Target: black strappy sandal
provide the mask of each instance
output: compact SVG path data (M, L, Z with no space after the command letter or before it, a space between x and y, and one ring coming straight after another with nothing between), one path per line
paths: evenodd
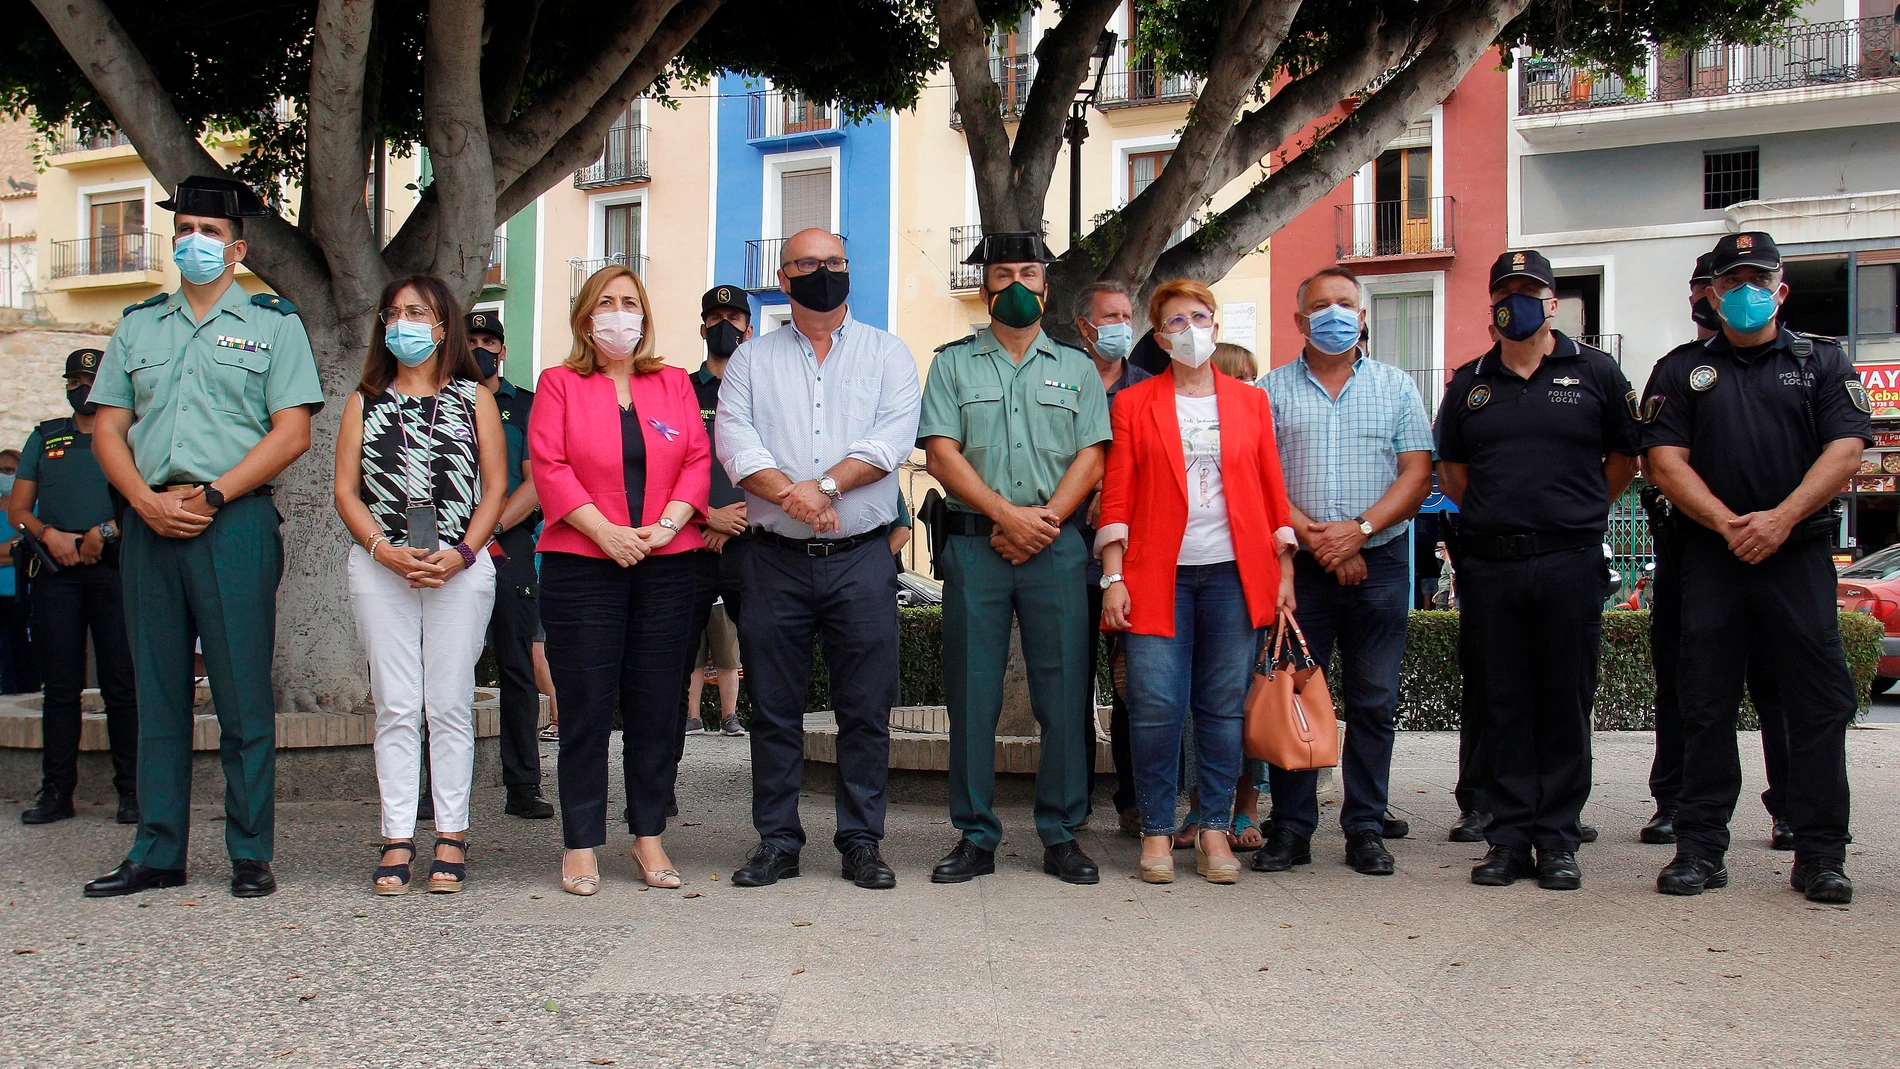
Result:
M408 850L408 859L400 865L380 865L373 871L372 884L375 894L383 896L407 895L411 878L411 868L417 853L413 839L384 843L379 848L379 861L389 850L404 849ZM401 882L396 884L384 884L380 881L389 877L397 877Z
M466 860L468 856L468 843L466 839L457 840L438 837L434 843L437 851L445 844L459 848L464 856L462 862L448 862L438 858L433 861L429 875L428 887L429 893L455 893L461 891L466 880Z

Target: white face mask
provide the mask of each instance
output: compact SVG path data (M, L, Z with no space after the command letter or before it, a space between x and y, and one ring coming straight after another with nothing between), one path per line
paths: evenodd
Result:
M1182 331L1162 334L1167 339L1170 357L1192 368L1199 368L1210 360L1215 349L1214 328L1190 326Z
M639 313L623 311L613 311L594 314L591 320L591 336L597 348L612 357L623 358L632 353L638 346L642 337L643 316Z

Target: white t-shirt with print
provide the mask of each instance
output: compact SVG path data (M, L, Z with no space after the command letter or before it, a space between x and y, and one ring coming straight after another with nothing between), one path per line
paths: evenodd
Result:
M1233 561L1235 556L1222 479L1220 452L1220 426L1217 396L1185 397L1177 394L1175 399L1186 471L1188 518L1178 561L1179 565L1201 565Z

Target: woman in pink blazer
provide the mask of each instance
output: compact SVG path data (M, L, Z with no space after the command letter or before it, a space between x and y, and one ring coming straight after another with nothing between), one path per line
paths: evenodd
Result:
M549 666L562 716L558 761L564 844L562 887L572 894L593 895L600 885L596 848L606 843L609 739L617 706L622 719L624 771L634 858L648 886L679 887L681 880L660 843L676 777L675 737L680 734L695 580L692 552L705 544L695 520L708 508L710 449L689 377L656 355L644 287L632 270L616 264L595 273L582 287L570 314L574 343L566 363L541 375L529 427L530 461L546 524L536 550L542 555L540 608Z

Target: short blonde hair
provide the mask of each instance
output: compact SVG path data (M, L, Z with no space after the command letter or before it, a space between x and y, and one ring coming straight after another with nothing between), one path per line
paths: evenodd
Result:
M1211 289L1204 284L1192 279L1176 279L1160 284L1153 292L1148 303L1147 314L1150 326L1158 330L1160 326L1161 310L1167 302L1176 298L1185 297L1200 301L1211 313L1218 310L1217 298Z
M652 373L665 366L665 360L656 353L656 331L652 305L640 276L628 266L611 263L591 275L582 285L573 303L569 318L574 344L563 365L584 376L593 374L599 367L601 355L591 340L590 329L594 306L606 286L621 276L631 279L641 306L643 319L641 338L632 355L632 371L641 374Z
M1254 354L1244 347L1233 343L1221 342L1215 346L1212 356L1212 360L1217 370L1234 378L1251 382L1259 377Z

